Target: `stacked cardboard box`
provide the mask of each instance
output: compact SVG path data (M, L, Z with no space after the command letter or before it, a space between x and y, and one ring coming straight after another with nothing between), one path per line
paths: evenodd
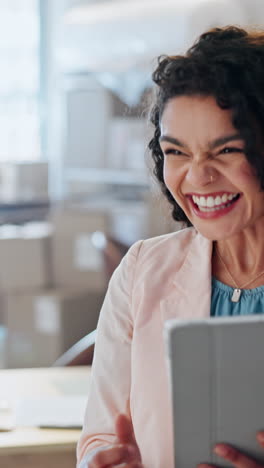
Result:
M52 290L15 294L6 296L5 313L6 317L5 321L8 331L8 335L6 355L6 366L10 368L47 366L51 364L66 350L84 336L87 332L95 329L97 325L98 315L103 299L103 291L102 293L67 288L57 288Z
M148 225L147 221L148 215L147 207L145 203L141 201L128 201L125 203L119 201L113 204L109 216L109 230L111 237L129 246L138 240L143 239L148 237Z
M2 320L8 331L5 358L5 366L10 367L22 367L49 366L72 345L81 338L96 328L97 323L106 288L105 270L102 254L94 245L92 239L94 231L106 231L106 216L102 213L72 208L65 208L52 211L49 223L31 223L22 227L6 226L0 228L0 282L1 302L0 307Z
M177 231L182 229L182 223L174 221L171 214L173 208L165 198L161 198L159 188L155 186L151 192L146 194L144 198L147 209L147 215L146 219L147 225L148 237L152 237L162 235L171 232Z
M54 230L52 241L52 262L54 274L55 284L59 286L71 286L84 287L85 289L101 291L106 288L106 280L102 253L94 246L93 237L95 232L107 232L107 215L104 210L95 210L84 208L71 206L63 209L52 210L50 217L50 221L53 226Z
M45 288L51 286L53 282L52 278L51 261L51 237L52 227L47 223L31 223L21 226L3 225L0 229L0 291L6 294L20 291L31 290L38 288Z
M128 246L138 239L160 234L180 228L175 223L162 217L165 210L159 209L157 202L148 196L144 202L131 201L126 203L105 201L83 206L69 205L52 210L48 223L32 223L21 227L11 226L0 227L0 324L4 324L8 329L5 359L5 366L13 367L49 366L75 342L93 330L96 326L108 281L105 257L99 245L100 235L107 234ZM3 361L0 356L0 367Z
M28 293L37 290L44 290L52 286L53 282L52 278L51 261L51 245L52 227L47 223L30 223L24 226L6 225L0 226L0 321L1 329L5 329L7 333L2 334L1 352L0 361L2 367L8 365L8 355L7 346L9 341L8 318L7 304L9 299L16 295L19 299L21 294ZM17 311L17 319L23 320L23 316L21 312L21 308L18 304ZM3 336L6 340L3 344Z
M48 162L40 161L34 162L8 162L0 164L0 198L3 200L13 201L46 200L49 198L48 191Z

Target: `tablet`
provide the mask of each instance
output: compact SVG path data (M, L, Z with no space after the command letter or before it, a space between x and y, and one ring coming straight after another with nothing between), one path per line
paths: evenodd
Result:
M183 320L173 319L166 322L164 331L172 401L174 433L174 452L175 468L195 468L198 463L206 462L225 468L234 467L212 452L215 443L225 442L230 444L264 464L264 450L259 445L256 439L256 432L264 429L264 314L262 315L213 318L197 320Z

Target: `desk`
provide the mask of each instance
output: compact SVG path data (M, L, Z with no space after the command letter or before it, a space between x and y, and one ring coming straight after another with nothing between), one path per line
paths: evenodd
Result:
M31 427L19 427L12 431L0 433L0 466L7 468L75 468L76 464L76 445L80 435L80 430L56 429L43 429ZM76 382L76 386L83 387L78 391L84 394L89 389L90 371L90 367L83 366L81 367L76 367L32 369L0 370L0 399L12 400L21 397L34 397L54 395L58 395L68 393L74 394L74 386L68 385L72 382Z

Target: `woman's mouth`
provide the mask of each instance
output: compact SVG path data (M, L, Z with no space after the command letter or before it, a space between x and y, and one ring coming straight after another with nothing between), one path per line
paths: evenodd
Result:
M213 194L208 196L190 195L188 197L190 200L193 210L198 217L205 218L215 218L226 214L231 211L242 195L239 193L223 193Z

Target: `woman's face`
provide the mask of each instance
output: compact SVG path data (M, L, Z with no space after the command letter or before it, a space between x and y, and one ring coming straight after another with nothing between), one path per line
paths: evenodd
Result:
M173 98L166 104L161 121L161 130L160 145L164 155L164 179L166 186L191 222L200 233L212 240L225 239L237 234L244 229L253 226L259 218L264 216L264 193L260 191L260 184L254 174L254 170L249 164L244 153L244 141L232 124L231 111L221 109L213 97L195 96L183 96Z

